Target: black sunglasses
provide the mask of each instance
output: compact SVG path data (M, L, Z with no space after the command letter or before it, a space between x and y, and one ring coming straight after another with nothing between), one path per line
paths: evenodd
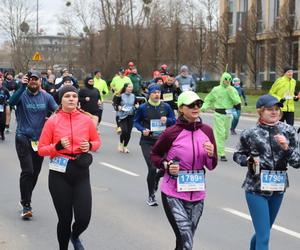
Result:
M195 108L196 105L198 108L201 108L203 103L201 100L198 100L188 105L184 105L186 106L190 109Z

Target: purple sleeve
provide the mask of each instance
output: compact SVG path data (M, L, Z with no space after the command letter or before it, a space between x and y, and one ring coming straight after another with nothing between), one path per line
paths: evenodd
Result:
M208 137L210 141L214 146L214 155L211 157L207 156L206 162L206 166L209 170L213 170L217 165L218 158L217 155L217 148L214 136L213 131L209 125L203 124L203 127L202 125L201 129Z

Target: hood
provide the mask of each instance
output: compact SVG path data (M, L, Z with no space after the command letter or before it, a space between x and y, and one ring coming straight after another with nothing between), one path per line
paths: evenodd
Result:
M224 72L221 77L220 81L220 85L226 88L231 85L228 85L223 83L225 78L230 79L232 79L231 75L229 73L225 72Z

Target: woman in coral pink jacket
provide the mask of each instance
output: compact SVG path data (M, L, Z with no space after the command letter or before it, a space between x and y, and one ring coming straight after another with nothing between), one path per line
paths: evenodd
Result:
M160 137L152 149L151 155L151 159L154 165L159 168L165 170L165 172L161 186L161 193L163 206L166 214L176 236L176 250L189 249L193 249L193 237L203 210L205 194L205 167L211 171L217 166L217 157L215 141L212 129L207 125L203 124L199 116L199 110L203 102L195 92L191 91L185 91L179 95L177 104L178 106L179 116L176 124L166 129Z
M92 156L88 151L96 151L100 146L101 142L95 126L90 116L77 108L78 102L78 92L76 88L72 86L64 86L59 93L59 97L61 101L61 105L57 112L49 118L44 127L39 141L38 152L41 156L50 156L49 170L49 188L58 217L57 234L60 250L67 250L70 238L74 246L74 249L84 249L78 236L87 228L91 215L91 190L89 172L89 167L92 162ZM71 228L73 216L75 220Z

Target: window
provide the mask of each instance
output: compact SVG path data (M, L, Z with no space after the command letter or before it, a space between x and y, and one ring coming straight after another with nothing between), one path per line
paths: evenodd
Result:
M289 0L289 15L295 15L295 13L296 5L295 0Z
M297 41L295 41L294 43L293 41L292 48L292 53L291 64L293 68L294 72L294 76L293 76L296 80L298 77L298 55L299 45Z
M257 0L257 11L256 9L257 13L257 33L262 33L263 31L263 21L262 0Z
M247 12L248 10L248 0L240 0L240 11L243 12Z
M257 66L258 70L257 81L259 87L261 83L263 81L264 81L265 62L265 46L261 44L258 44L257 47Z
M234 10L234 5L233 0L228 0L228 6L229 12L233 12Z

